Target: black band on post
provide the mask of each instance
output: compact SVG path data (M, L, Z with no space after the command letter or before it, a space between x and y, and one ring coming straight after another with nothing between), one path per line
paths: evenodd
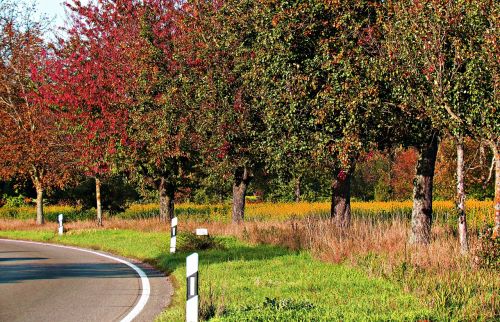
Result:
M187 288L186 292L187 300L188 300L198 295L198 272L195 273L186 278L187 284Z

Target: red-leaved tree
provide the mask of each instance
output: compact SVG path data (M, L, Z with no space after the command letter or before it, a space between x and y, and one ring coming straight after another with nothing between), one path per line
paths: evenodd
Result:
M36 190L37 224L44 224L43 205L43 196L46 189L55 186L62 187L69 178L73 163L71 144L71 136L67 135L60 126L59 120L60 114L39 98L39 70L43 63L44 54L43 23L35 22L33 9L29 9L18 11L19 7L13 3L5 2L0 9L0 168L0 178L7 178L27 179L31 180Z
M100 189L102 179L118 170L118 161L122 150L128 143L127 127L128 117L128 106L134 102L130 93L135 84L137 54L136 50L138 39L131 36L140 34L136 9L139 1L102 1L85 5L77 0L66 3L70 13L70 25L67 30L66 38L60 40L56 52L58 59L45 69L50 78L42 93L46 101L58 107L65 115L65 119L74 136L75 148L78 153L78 164L87 175L96 178L96 204L98 225L102 225L102 213Z

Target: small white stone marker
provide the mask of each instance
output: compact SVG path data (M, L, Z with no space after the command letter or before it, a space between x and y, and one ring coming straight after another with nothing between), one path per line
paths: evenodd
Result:
M204 228L198 228L197 230L196 228L195 234L198 236L208 236L208 229Z
M194 253L186 258L186 272L187 290L186 313L186 322L198 322L198 306L199 302L198 291L198 267L199 257L197 253Z
M58 217L58 224L59 222L58 233L59 235L63 235L64 230L63 223L63 214L59 214Z
M171 230L170 249L170 253L175 253L176 251L176 243L177 227L178 221L177 217L173 217L171 221Z

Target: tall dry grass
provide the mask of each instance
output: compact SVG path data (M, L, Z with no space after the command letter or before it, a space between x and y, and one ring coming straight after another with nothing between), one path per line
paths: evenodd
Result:
M499 268L481 268L480 263L481 243L476 234L472 233L469 240L471 252L466 256L461 254L458 239L452 227L444 224L434 224L432 231L432 242L426 246L408 245L409 222L403 219L383 220L376 221L368 219L354 218L351 227L347 230L340 230L328 220L313 218L306 218L301 220L266 222L252 222L239 225L231 224L211 223L202 225L214 234L231 235L255 244L272 244L295 250L308 250L321 260L334 263L346 263L362 270L371 276L390 279L406 290L420 297L424 304L434 309L443 320L498 320L500 316L500 289ZM186 222L181 224L185 230L193 230L200 225L192 222Z
M386 278L394 281L407 291L417 295L427 305L437 311L442 319L461 320L498 320L500 316L500 284L498 267L492 269L481 268L479 264L481 245L476 235L472 233L469 241L471 251L468 256L463 256L460 251L458 240L450 226L439 224L433 226L433 241L428 246L417 246L408 244L409 223L401 218L390 221L375 221L364 219L354 219L349 230L340 230L328 220L321 220L308 218L303 220L270 223L256 222L239 225L230 225L212 224L206 225L213 233L232 235L253 243L273 244L296 250L309 250L317 257L325 261L336 263L346 263L362 270L374 277ZM195 225L186 224L186 228L193 229Z

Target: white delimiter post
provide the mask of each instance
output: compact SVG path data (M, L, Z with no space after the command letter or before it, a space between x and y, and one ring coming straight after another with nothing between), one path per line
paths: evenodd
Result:
M177 226L178 221L177 217L173 217L171 221L171 230L170 249L170 253L175 253L176 251L176 244Z
M194 253L186 258L186 269L187 291L186 314L186 322L198 322L198 304L199 300L198 295L198 266L199 258L197 253Z
M58 233L59 235L63 235L64 228L63 227L63 214L59 214L58 217L58 224L59 222Z

